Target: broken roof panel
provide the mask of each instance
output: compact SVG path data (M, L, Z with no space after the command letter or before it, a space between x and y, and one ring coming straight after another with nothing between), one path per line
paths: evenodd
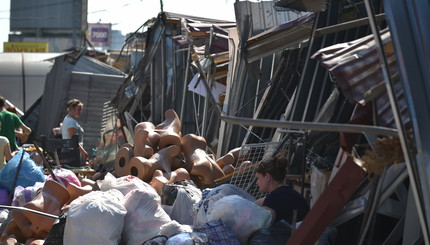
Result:
M337 84L340 88L345 96L351 101L357 103L365 104L370 101L376 102L377 113L379 117L379 125L394 128L396 127L385 86L384 79L381 68L382 64L379 58L373 35L369 35L360 39L345 43L337 44L320 50L311 57L320 60L323 66L327 68L334 77ZM403 93L403 88L399 82L399 76L396 64L396 60L393 49L389 31L386 29L381 32L381 37L389 66L390 74L395 82L394 87L399 109L404 123L410 120L406 102Z
M168 12L162 12L166 18L167 19L176 19L178 20L183 19L187 19L192 20L197 23L199 22L206 23L225 23L227 22L234 23L234 21L231 21L216 19L201 17L189 15L180 14L176 13Z
M228 33L227 29L232 28L236 26L236 22L230 22L226 21L222 22L218 21L208 22L204 22L205 19L202 20L196 17L192 17L195 19L187 18L181 18L181 27L182 31L181 35L174 36L172 38L179 47L184 48L188 47L191 42L194 46L199 47L205 47L210 43L210 49L209 53L217 53L224 52L228 50ZM199 49L195 49L196 52L203 55L206 50L205 48L201 48Z
M246 44L247 56L248 62L252 62L266 56L293 46L308 40L312 32L313 21L316 16L313 14L308 14L292 21L288 22L272 28L257 35L249 39Z
M315 0L311 1L295 0L280 0L275 3L276 7L280 7L299 11L316 12L321 12L326 10L327 8L327 0Z
M300 17L308 14L304 12L282 11L275 11L275 1L236 1L235 4L236 19L236 23L244 23L243 21L248 18L252 26L252 34L254 35L287 22L291 21ZM239 32L243 31L244 26L239 26Z

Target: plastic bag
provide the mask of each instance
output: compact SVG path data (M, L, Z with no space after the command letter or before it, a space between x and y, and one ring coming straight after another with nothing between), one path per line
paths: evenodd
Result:
M45 182L45 176L42 167L38 166L30 157L28 153L24 152L24 156L23 157L21 166L15 186L20 186L24 187L33 186L37 182ZM10 192L18 167L22 155L22 151L20 151L11 159L10 159L3 169L0 172L0 187L6 189Z
M33 186L23 187L18 185L15 189L14 195L12 203L12 206L17 206L21 207L25 205L28 202L34 199L41 188L43 188L44 184L45 183L40 182L36 182Z
M137 244L141 244L145 241L155 236L159 235L162 225L171 222L171 219L161 206L160 196L155 191L152 187L144 190L133 190L126 195L124 199L124 205L127 209L127 213L124 220L124 225L122 233L122 241L126 244L130 245Z
M63 213L60 217L53 225L47 236L43 245L63 245L64 232L67 218L67 213Z
M211 244L206 234L204 233L200 233L192 232L190 233L181 233L174 236L173 236L166 241L165 245L207 245Z
M154 237L144 242L142 245L165 245L165 244L168 239L168 237L161 235Z
M212 245L239 245L240 243L239 241L236 237L227 227L220 219L216 220L213 220L208 222L201 226L193 228L195 232L201 232L207 234Z
M121 238L121 234L124 224L124 217L127 211L122 204L122 200L124 197L120 191L113 189L105 192L99 191L94 191L79 197L71 202L66 222L63 242L65 245L80 244L94 244L115 245L119 243Z
M192 208L195 204L201 200L201 190L194 186L188 186L177 189L177 196L173 204L172 209L169 214L171 218L177 221L182 224L193 225L194 216Z
M161 198L161 203L164 205L168 205L172 206L175 201L177 197L178 189L183 188L189 189L190 186L195 188L199 190L201 197L201 190L197 188L193 181L191 180L182 180L176 182L172 184L167 183L163 185L162 193Z
M99 186L101 191L106 191L112 189L116 189L118 190L125 196L130 192L137 189L142 190L152 189L154 193L158 195L153 187L151 186L147 183L135 176L130 175L121 177L119 178L114 177L111 173L108 172L105 177L104 180L99 180L97 181L98 185Z
M212 208L214 203L222 198L226 196L233 195L237 195L242 197L250 201L255 201L255 198L248 193L244 190L234 185L230 184L223 184L212 189L208 188L208 189L203 190L201 200L193 207L194 225L199 226L204 224L208 222L208 211Z
M272 226L265 228L260 229L257 231L249 238L248 245L264 245L268 244L275 245L285 245L291 235L291 225L287 222L283 220L281 220Z
M81 182L80 181L74 172L70 170L62 168L55 168L54 167L53 172L56 177L60 182L63 186L67 187L69 183L72 183L78 186L81 186ZM46 175L46 180L52 179L51 175Z
M250 236L259 229L269 227L272 218L272 214L269 210L262 207L249 200L237 195L230 195L222 198L214 203L213 208L209 212L209 220L215 220L220 219L236 237L240 242L242 244L246 244Z
M182 233L189 233L193 232L193 227L189 225L183 225L174 220L171 221L171 222L164 224L160 227L160 235L165 235L163 236L171 237L177 234Z
M11 204L9 202L9 191L5 190L7 189L0 188L0 204L3 205L7 205Z

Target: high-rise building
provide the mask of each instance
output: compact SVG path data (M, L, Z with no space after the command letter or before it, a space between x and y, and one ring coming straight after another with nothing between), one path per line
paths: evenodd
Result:
M18 0L12 0L10 6L10 29L9 42L39 42L48 44L48 52L59 52L70 49L79 49L84 43L84 39L87 28L87 14L88 0L40 0L36 1Z

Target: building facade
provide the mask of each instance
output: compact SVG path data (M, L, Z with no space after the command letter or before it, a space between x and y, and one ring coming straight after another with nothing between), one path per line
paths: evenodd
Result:
M15 0L10 3L10 27L9 42L28 42L32 43L39 42L48 44L48 52L59 52L76 48L79 49L83 43L87 26L87 8L88 4L87 0L70 1L48 0L35 1Z

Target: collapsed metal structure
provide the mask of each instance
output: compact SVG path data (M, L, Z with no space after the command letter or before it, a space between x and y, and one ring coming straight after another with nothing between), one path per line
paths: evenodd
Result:
M305 135L294 150L304 151L305 157L290 160L304 162L308 170L312 166L321 166L321 162L333 164L329 168L341 168L345 161L349 167L356 165L367 149L374 149L378 138L398 137L404 158L401 163L385 167L382 175L371 175L369 179L355 167L349 169L357 172L355 185L345 189L345 200L333 198L334 208L317 204L311 209L333 214L332 219L323 221L313 220L316 226L303 228L301 236L315 237L329 226L338 229L337 243L356 241L360 244L374 242L389 244L429 243L429 214L426 209L429 205L425 142L428 133L422 129L428 121L427 94L426 82L429 75L428 52L419 52L427 49L429 38L422 32L428 24L429 5L415 1L346 1L327 1L323 9L314 13L287 11L276 11L276 2L257 2L239 1L235 3L236 23L163 12L148 24L145 55L122 85L112 103L117 111L126 135L130 134L134 125L141 121L162 122L164 110L173 109L180 115L183 134L193 133L206 137L210 151L219 157L235 147L258 143L281 142L296 134ZM326 190L336 192L337 188L329 184ZM399 22L403 15L408 17L406 22ZM133 138L125 136L128 142Z

